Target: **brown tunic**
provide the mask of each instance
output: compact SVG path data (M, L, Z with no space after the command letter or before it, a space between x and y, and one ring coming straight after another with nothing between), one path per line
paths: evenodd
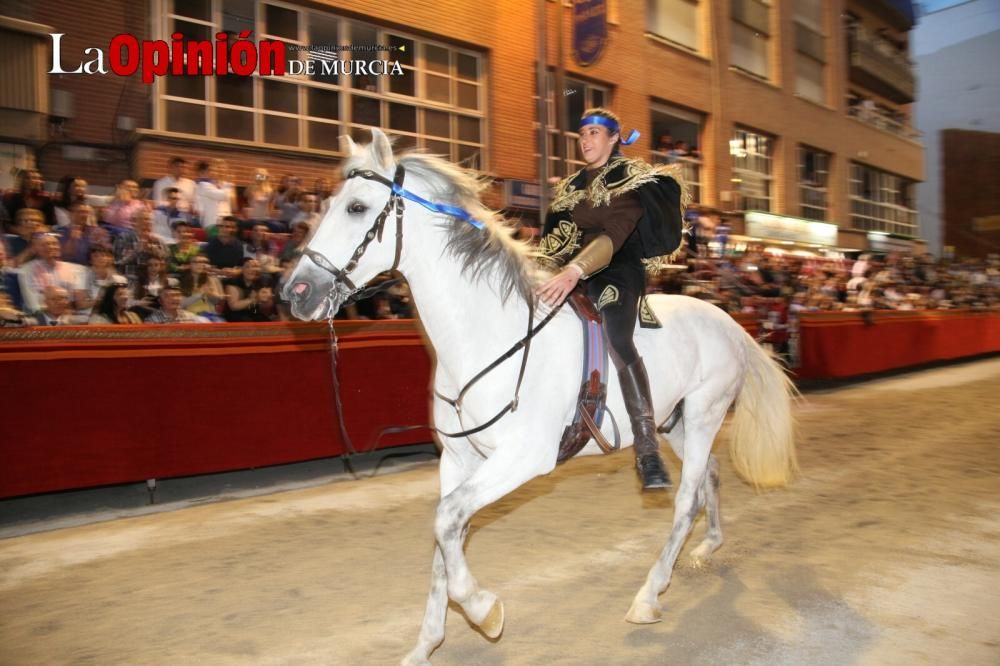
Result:
M638 193L634 190L612 198L609 203L595 208L587 197L573 208L572 219L582 234L579 246L584 247L600 234L606 234L612 241L616 253L618 252L635 229L643 213ZM599 170L586 170L585 173L588 190Z

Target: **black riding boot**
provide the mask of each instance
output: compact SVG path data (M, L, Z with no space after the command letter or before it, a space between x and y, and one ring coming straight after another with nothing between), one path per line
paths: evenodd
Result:
M630 418L634 437L633 445L637 468L644 490L665 489L672 485L668 474L659 453L659 446L648 378L642 358L617 371L627 411Z

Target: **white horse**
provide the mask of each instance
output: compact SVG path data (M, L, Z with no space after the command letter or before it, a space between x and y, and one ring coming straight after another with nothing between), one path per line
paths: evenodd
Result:
M471 379L524 336L530 324L527 301L536 283L530 248L512 238L512 228L477 200L483 185L473 174L435 157L412 152L395 158L386 135L373 128L373 141L366 149L343 137L346 179L284 288L295 315L306 320L330 317L353 291L395 264L408 281L426 333L435 352L433 420L440 433L457 433L486 423L511 401L517 388L522 350L504 362L465 393L458 410L440 396L454 398ZM685 296L653 296L648 300L663 327L635 331L636 345L648 368L657 423L663 423L680 404L679 419L667 438L683 464L669 539L624 618L631 623L650 623L660 620L659 595L666 589L678 554L700 509L707 509L707 534L692 556L703 561L722 544L719 510L719 466L710 449L730 406L735 401L730 450L736 469L756 487L785 485L796 467L790 401L794 389L778 364L729 316L716 307ZM573 417L582 374L582 325L568 307L562 309L532 340L517 407L488 428L468 437L440 436L440 502L436 511L431 587L417 644L402 663L427 665L431 652L443 641L448 600L455 601L487 637L498 638L504 623L503 605L494 593L482 588L471 573L462 549L470 519L481 509L555 467L560 434ZM463 208L482 229L457 214L440 213L408 202L397 218L393 208L403 190L432 203ZM619 423L629 423L617 378L610 373L607 406ZM592 440L582 453L599 453ZM535 312L535 325L544 314Z

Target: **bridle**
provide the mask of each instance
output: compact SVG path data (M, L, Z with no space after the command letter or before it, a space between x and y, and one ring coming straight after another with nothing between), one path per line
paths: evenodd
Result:
M339 269L321 253L307 247L301 252L315 264L335 276L335 286L342 283L352 294L359 289L348 276L352 272L357 268L358 262L367 250L372 241L377 238L381 243L386 220L395 208L396 216L396 234L395 255L391 271L396 270L400 261L403 239L402 218L405 206L403 202L404 194L412 194L401 188L405 176L405 168L399 163L392 182L373 170L352 169L347 175L347 179L358 177L384 184L390 189L391 193L383 209L352 254L351 258L343 269Z
M390 195L384 207L362 240L355 249L350 260L342 270L338 268L322 254L307 247L302 253L313 261L316 265L330 273L352 293L359 289L347 275L356 269L359 260L363 256L371 242L377 238L381 243L386 220L395 208L396 216L396 240L394 261L390 271L396 270L400 261L403 241L402 218L404 211L404 199L414 202L431 211L457 217L481 230L486 226L481 221L477 220L461 207L431 202L402 187L405 176L405 167L399 162L392 181L371 169L351 169L346 176L346 180L358 177L383 184L390 190Z
M343 425L342 407L336 371L336 335L333 328L334 302L339 292L345 299L366 290L359 289L349 277L370 245L377 238L381 243L386 221L395 210L396 227L395 257L390 271L397 270L400 261L403 241L402 219L404 211L404 199L412 201L432 211L460 218L479 229L484 229L485 225L460 207L429 201L403 188L406 168L399 162L392 181L371 169L351 169L346 176L347 180L357 177L383 184L390 190L389 199L342 270L321 253L307 247L303 252L315 265L333 275L335 279L327 298L331 305L327 310L332 350L331 360L334 377L335 397L341 432L350 451L355 453ZM491 418L478 426L455 433L447 433L435 428L438 433L449 438L462 438L482 431L494 424L507 414L516 410L519 403L519 392L526 368L532 338L554 318L561 305L553 309L535 326L535 299L531 293L527 298L529 310L527 334L493 362L467 382L454 400L435 391L435 396L453 406L461 424L463 398L473 385L523 348L523 353L513 399Z

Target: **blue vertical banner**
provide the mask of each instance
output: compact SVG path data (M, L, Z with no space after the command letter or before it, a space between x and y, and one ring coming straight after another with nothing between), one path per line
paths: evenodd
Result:
M607 27L607 0L574 0L573 25L573 50L576 61L582 66L589 66L596 62L602 54L608 36Z

